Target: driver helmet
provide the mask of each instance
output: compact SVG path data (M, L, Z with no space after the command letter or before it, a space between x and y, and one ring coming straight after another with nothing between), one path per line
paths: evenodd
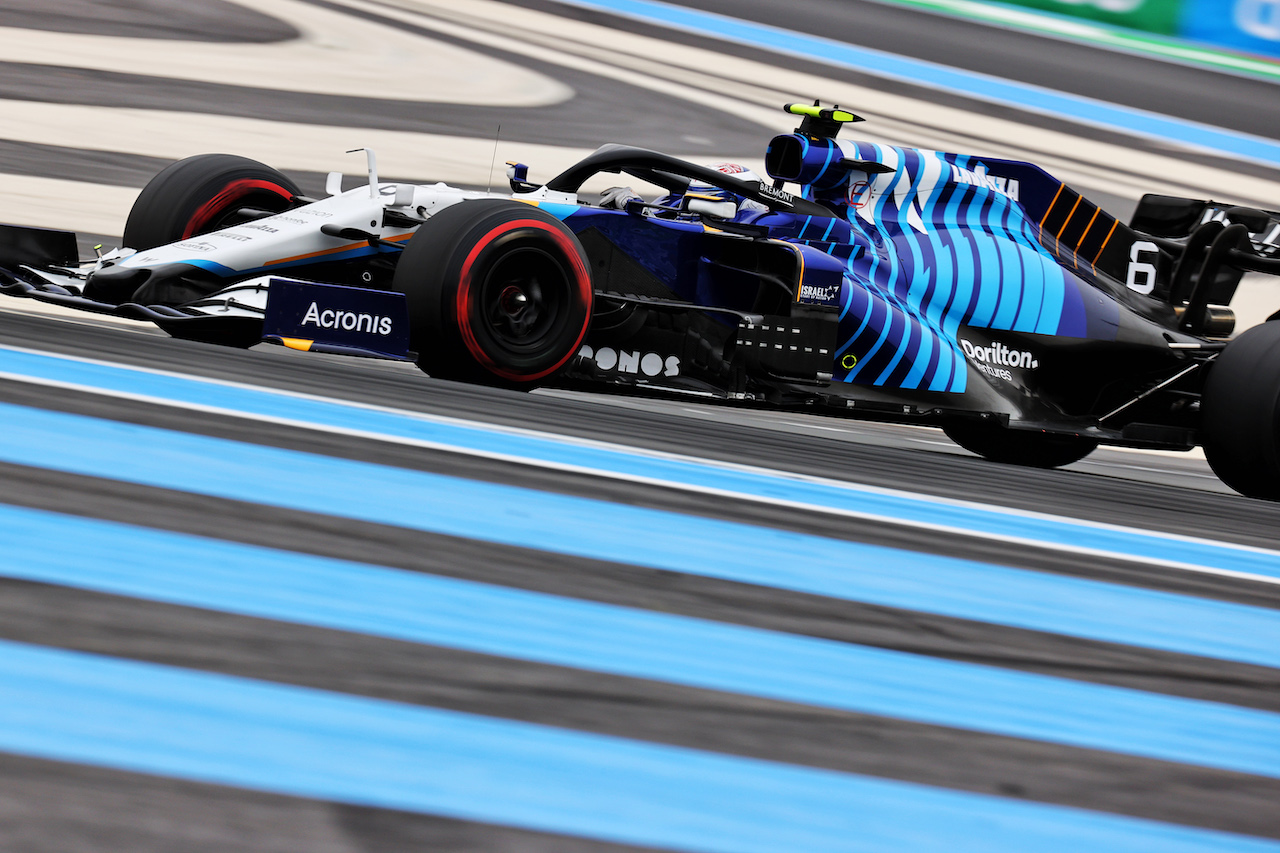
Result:
M750 169L740 164L730 162L706 163L706 168L712 169L748 183L753 183L762 181L759 175ZM694 180L689 185L691 191L719 193L723 191L706 183Z

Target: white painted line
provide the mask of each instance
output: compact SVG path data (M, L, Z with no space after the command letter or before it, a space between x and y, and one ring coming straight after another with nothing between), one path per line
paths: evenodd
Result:
M300 37L286 42L253 44L183 41L164 38L139 38L0 27L5 61L316 94L425 102L534 107L564 102L573 96L573 89L542 74L457 45L298 0L226 0L286 22L300 32ZM9 129L21 126L10 120Z
M1026 547L1189 572L1280 585L1280 574L1269 575L1115 550L964 527L785 498L763 493L750 493L713 486L411 437L208 405L12 372L2 371L0 378L31 384L355 438L409 446L551 470L840 517L888 523L911 528ZM1280 551L1177 534L1156 532L1123 526L847 482L777 470L522 429L276 389L227 380L207 379L165 370L135 367L98 359L48 353L23 347L0 346L3 350L237 390L395 416L428 423L458 427L481 434L518 436L567 448L589 448L636 460L647 459L693 466L705 472L721 471L836 490L847 496L878 496L914 504L981 514L982 518L1002 517L1014 521L1060 525L1080 531L1082 537L1089 532L1111 534L1165 547L1175 544L1280 563Z
M782 100L794 100L801 93L822 93L826 100L855 105L870 120L856 129L858 139L914 147L937 147L975 155L1028 160L1047 167L1063 180L1136 199L1146 192L1203 197L1227 196L1260 204L1280 196L1280 183L1203 165L1188 171L1184 157L1159 155L964 110L789 69L782 63L769 65L722 52L693 47L487 0L470 0L464 7L449 0L391 0L391 4L413 11L399 17L440 32L539 59L584 70L700 103L757 121L766 129L787 133L796 122L780 110ZM393 14L386 4L356 0L339 0L347 6ZM508 36L514 30L522 33L519 40Z
M354 0L346 0L354 8L377 11L458 38L649 89L664 96L722 109L762 123L762 144L769 130L787 130L795 122L778 109L779 93L821 91L842 102L855 103L872 118L865 133L872 141L953 148L975 154L1038 161L1071 182L1133 198L1146 191L1205 197L1212 195L1250 203L1280 196L1280 183L1204 166L1188 171L1183 160L1092 141L766 65L717 52L690 48L484 0L473 0L465 5L434 0L405 3L418 11L407 12ZM8 120L10 138L33 143L142 155L171 160L215 149L244 155L285 170L360 172L362 163L342 153L351 148L368 147L378 150L384 173L475 186L488 184L495 150L490 139L293 123L196 113L0 100L0 111ZM118 235L136 190L43 178L5 175L0 193L0 221ZM509 138L499 142L496 161L517 159L532 165L534 179L545 179L587 155L589 149L525 143ZM98 52L132 62L123 42L106 39ZM412 83L424 92L448 88L446 78L427 77ZM587 190L603 189L609 182L603 178ZM525 71L512 71L512 79L524 79ZM739 82L756 80L768 80L768 86ZM270 82L286 80L284 69Z
M1166 469L1122 463L1112 463L1101 461L1086 459L1077 464L1086 464L1095 466L1122 470L1137 471L1182 477L1193 477L1217 481L1215 476L1198 472L1188 471L1173 471Z
M94 313L28 298L0 297L0 311L11 314L32 315L55 317L68 322L89 325L109 325L115 327L128 328L148 334L164 336L165 333L148 321Z
M421 175L425 178L483 186L488 181L494 154L494 139L277 121L200 113L9 100L0 100L0 115L7 117L9 138L38 144L68 146L83 150L121 152L166 159L176 159L213 150L230 152L256 159L283 170L303 170L324 173L337 169L364 176L365 156L344 153L355 147L371 147L378 152L380 172L389 175ZM505 141L498 142L497 163L516 156L550 177L589 154L592 149ZM81 202L74 193L60 200L66 208Z
M50 178L21 175L0 175L0 222L105 235L119 235L140 189L101 185Z
M1051 88L1018 82L985 73L974 72L810 34L654 0L558 0L564 3L632 18L683 31L810 60L824 61L834 66L927 87L946 93L958 93L1003 107L1012 106L1025 111L1117 131L1192 151L1205 151L1272 167L1280 163L1280 141L1059 91Z
M836 432L849 432L848 428L820 425L816 424L785 421L777 421L777 423L804 429L812 429Z

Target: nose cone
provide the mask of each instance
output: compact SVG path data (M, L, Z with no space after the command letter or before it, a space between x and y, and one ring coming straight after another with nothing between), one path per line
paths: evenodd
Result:
M145 305L179 305L199 299L226 286L227 282L200 267L185 263L173 263L149 267L106 265L89 276L84 293L87 298L112 304L134 302Z
M86 282L84 293L85 297L98 301L114 304L134 301L133 294L151 278L152 270L145 268L131 268L110 264L102 267L91 274Z

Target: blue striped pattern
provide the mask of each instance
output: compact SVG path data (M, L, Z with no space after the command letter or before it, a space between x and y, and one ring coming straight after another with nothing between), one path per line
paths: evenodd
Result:
M953 168L967 171L986 167L966 156L853 142L841 143L850 159L880 162L895 168L895 172L868 176L875 204L846 208L848 220L872 247L849 258L837 356L838 378L848 382L958 393L967 390L968 373L958 337L961 326L1050 335L1083 334L1075 314L1066 312L1068 294L1076 292L1077 282L1039 243L1038 229L1015 200L992 187L955 180ZM843 206L845 188L834 187L824 201ZM850 367L844 356L857 359Z
M373 409L346 402L233 385L195 378L20 350L0 345L0 376L105 392L306 426L409 441L483 455L522 460L728 494L780 501L802 507L939 527L1062 546L1086 543L1106 557L1201 566L1260 579L1280 580L1280 553L1132 529L1107 527L1061 518L1036 516L987 505L970 505L857 486L660 456L591 443L574 442L408 412Z
M0 404L6 439L0 446L2 461L558 553L750 583L1106 641L1269 666L1280 666L1280 614L1271 610L966 561L597 501L82 417Z
M7 700L0 704L0 750L347 803L423 812L663 848L711 853L832 853L854 849L877 853L953 853L960 838L969 851L1035 850L1039 853L1077 853L1082 849L1132 853L1276 853L1280 844L1220 833L632 741L158 666L0 642L0 679Z
M1280 851L1278 842L1076 809L707 752L0 640L0 751L262 791L683 851L1076 851ZM0 504L0 576L38 583L595 672L1271 778L1280 778L1280 714L289 552ZM1209 657L1280 668L1280 615L1277 611L437 475L5 404L0 461L323 514L478 540ZM362 436L384 434L482 453L497 448L610 473L647 474L775 498L864 503L903 514L939 510L938 504L750 471L718 468L251 389L0 349L0 374L123 394L166 396L281 422L300 420ZM1175 552L1180 540L1011 515L1025 530ZM1271 572L1275 555L1201 542L1196 556L1224 561L1240 556Z
M0 504L0 546L6 555L4 576L449 647L501 656L985 732L1214 767L1280 778L1280 715L842 643L795 636L552 596L14 508Z

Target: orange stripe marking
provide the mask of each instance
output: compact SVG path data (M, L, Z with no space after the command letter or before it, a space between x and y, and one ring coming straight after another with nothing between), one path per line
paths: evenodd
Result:
M1090 230L1101 212L1101 208L1095 208L1095 212L1087 225L1085 230L1082 234L1076 249L1076 257L1079 258L1079 251L1085 241ZM1096 269L1094 271L1096 275Z
M1090 220L1085 230L1082 234L1080 240L1080 245L1082 246L1090 230L1101 212L1101 208L1096 208L1093 216Z
M1076 202L1071 209L1064 223L1055 236L1056 239L1059 239L1074 215L1075 211L1077 210L1082 199L1082 197L1078 197Z
M799 303L802 290L803 282L806 266L803 252L798 247L794 247L794 251L797 257L799 265L799 276L797 281L796 300Z
M1065 185L1060 184L1058 192L1055 195L1044 216L1040 222L1042 228L1044 224L1057 202Z
M1118 220L1113 222L1113 225L1111 229L1098 252L1091 263L1095 265L1098 259L1105 249L1119 224Z
M347 251L362 245L367 245L367 241L358 241L333 248L269 261L263 266L268 266L295 261L304 260ZM413 232L383 239L387 242L401 242L410 238Z
M1055 239L1060 252L1061 248L1061 236L1069 224L1083 197L1078 196L1077 200L1071 209L1063 225L1055 235ZM1078 247L1072 247L1073 255L1073 268L1079 269L1074 257Z

